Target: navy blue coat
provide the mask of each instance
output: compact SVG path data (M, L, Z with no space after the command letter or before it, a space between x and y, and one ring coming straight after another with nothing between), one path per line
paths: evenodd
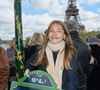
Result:
M62 90L77 90L78 84L78 80L79 82L78 77L78 72L77 74L78 68L78 63L76 59L74 57L71 63L71 65L72 69L67 70L65 69L63 70L62 79ZM36 66L38 67L34 67L30 64L31 62L30 63L31 60L32 59L26 61L29 61L25 63L27 63L26 69L27 68L31 70L29 71L37 70L41 70L47 72L46 67L45 67L42 65ZM34 54L33 56L35 56Z

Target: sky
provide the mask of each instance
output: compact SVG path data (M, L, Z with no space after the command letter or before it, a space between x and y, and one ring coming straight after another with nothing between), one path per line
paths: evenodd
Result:
M23 38L29 37L33 35L34 32L44 32L47 28L51 21L56 20L66 21L65 20L65 12L67 8L68 4L68 0L22 0L22 5L21 3L22 9L22 22ZM76 4L78 9L79 9L79 14L78 18L80 23L85 26L86 31L91 31L95 30L96 31L100 30L100 0L76 0ZM9 40L15 37L15 32L14 9L14 0L1 0L0 3L0 38L4 40Z

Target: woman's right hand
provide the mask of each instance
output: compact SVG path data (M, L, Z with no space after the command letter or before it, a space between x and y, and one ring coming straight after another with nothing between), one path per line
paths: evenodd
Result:
M25 76L30 77L29 74L30 70L28 69L26 69L24 75Z

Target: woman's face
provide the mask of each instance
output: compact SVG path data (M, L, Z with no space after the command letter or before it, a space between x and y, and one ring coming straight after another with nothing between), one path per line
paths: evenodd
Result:
M50 42L51 41L53 43L58 43L63 40L64 36L65 36L64 31L61 25L56 23L52 24L49 30L48 37Z

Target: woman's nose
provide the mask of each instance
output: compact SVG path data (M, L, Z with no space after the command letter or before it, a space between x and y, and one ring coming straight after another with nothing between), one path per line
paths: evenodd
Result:
M53 35L56 35L56 31L55 32L54 30Z

